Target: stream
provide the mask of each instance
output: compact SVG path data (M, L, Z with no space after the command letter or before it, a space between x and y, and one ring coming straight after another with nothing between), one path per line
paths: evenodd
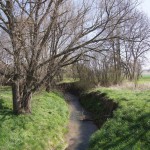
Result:
M68 150L87 150L89 143L90 136L97 130L98 130L97 126L94 123L94 121L92 121L92 118L89 112L86 111L81 105L78 98L75 96L69 93L67 93L66 92L65 97L68 103L70 112L70 117L68 129L69 131L67 135L66 134L66 138L68 145L69 146L65 149Z

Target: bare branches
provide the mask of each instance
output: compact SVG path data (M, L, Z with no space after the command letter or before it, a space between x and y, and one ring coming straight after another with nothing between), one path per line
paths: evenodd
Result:
M143 44L147 43L148 36L145 30L148 27L138 22L143 19L136 15L136 9L137 1L125 0L104 0L98 1L92 0L88 3L84 0L79 2L68 0L17 0L9 1L11 0L4 1L0 0L0 29L7 33L6 39L8 39L8 47L1 42L2 50L6 52L11 58L11 67L13 68L14 74L23 74L23 77L18 79L18 81L28 85L28 89L30 90L34 87L41 85L51 76L55 75L58 69L79 61L82 60L83 56L92 56L93 52L100 53L103 51L111 53L113 48L116 56L116 49L118 46L118 52L120 53L117 57L119 58L121 63L121 49L132 49L136 47L138 54L134 54L138 56L148 50L147 47L142 53ZM32 78L32 77L37 80L37 84ZM44 72L43 74L39 72Z

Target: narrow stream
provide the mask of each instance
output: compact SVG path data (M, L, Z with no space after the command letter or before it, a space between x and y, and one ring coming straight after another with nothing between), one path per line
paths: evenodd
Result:
M83 109L83 108L79 102L79 99L75 96L71 94L67 93L65 95L66 99L68 102L70 113L69 129L69 131L66 137L69 147L65 150L87 150L89 143L90 136L97 130L98 130L97 126L94 123L91 118L90 113L89 113Z

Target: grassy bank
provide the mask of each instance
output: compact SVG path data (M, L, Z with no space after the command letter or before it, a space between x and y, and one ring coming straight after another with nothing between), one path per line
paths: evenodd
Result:
M102 95L116 102L119 106L115 112L114 110L114 113L113 118L108 119L104 124L101 129L92 136L90 143L90 150L149 150L150 146L150 95L150 91L130 91L126 89L99 88L101 89L96 89L87 93L87 97L90 93L94 92L99 93L97 92L106 93L106 95ZM105 111L101 105L101 99L93 101L86 99L88 100L82 100L82 104L89 110L94 112L96 117L98 117L99 113L100 112Z
M0 150L47 150L47 149L51 150L55 149L59 150L63 150L65 146L64 135L67 131L66 127L68 122L68 109L66 104L63 98L60 94L54 92L52 93L41 92L33 96L32 105L32 114L30 115L24 115L16 116L12 114L12 112L11 91L9 87L1 87L0 90Z

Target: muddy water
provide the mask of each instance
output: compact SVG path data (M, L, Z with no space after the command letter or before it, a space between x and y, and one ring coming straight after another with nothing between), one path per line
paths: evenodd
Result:
M79 101L79 99L73 95L67 93L65 96L67 100L69 105L70 115L70 120L68 128L69 128L69 131L66 137L66 139L68 143L69 146L68 147L66 150L87 150L89 143L90 136L98 129L92 120L91 115L86 111L83 108L80 104Z

